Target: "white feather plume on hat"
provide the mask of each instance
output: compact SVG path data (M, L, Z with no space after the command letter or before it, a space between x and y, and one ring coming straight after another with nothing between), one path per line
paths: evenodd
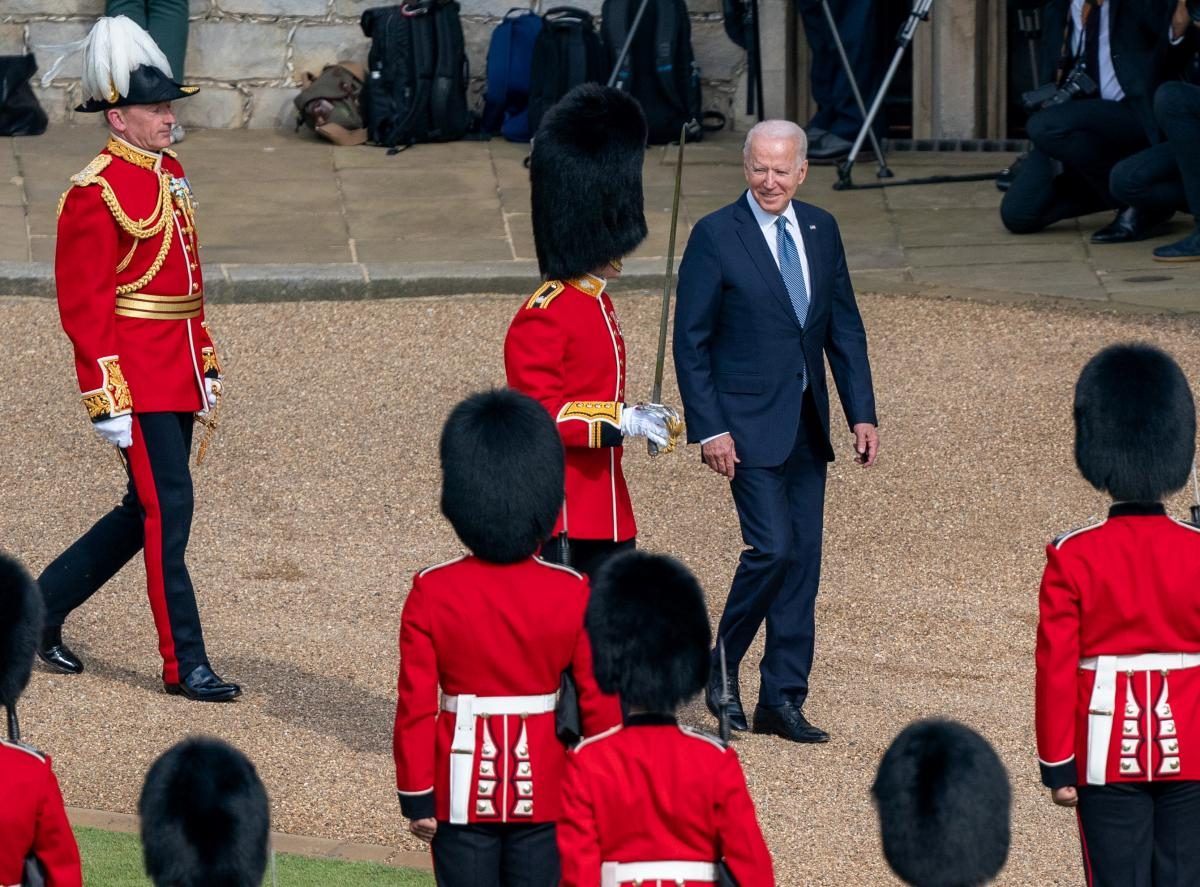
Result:
M84 61L81 82L84 98L111 102L128 94L130 73L143 64L157 68L169 77L173 76L170 65L162 51L147 32L126 16L101 17L89 34L84 47Z
M42 85L47 87L67 59L79 50L84 53L81 83L84 101L115 102L119 97L128 95L131 72L143 64L155 67L171 78L173 73L168 60L149 34L131 19L125 16L100 17L84 40L69 44L39 47L45 49L64 51L42 78Z

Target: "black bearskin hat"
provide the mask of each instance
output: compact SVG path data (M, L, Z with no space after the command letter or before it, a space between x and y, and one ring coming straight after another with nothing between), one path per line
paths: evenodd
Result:
M40 633L43 626L44 608L42 597L37 585L19 562L10 556L0 553L0 705L12 708L28 684Z
M1183 371L1169 355L1151 345L1134 343L1109 346L1093 357L1083 369L1075 388L1074 417L1076 430L1075 459L1084 478L1096 488L1107 491L1114 499L1125 501L1156 501L1186 485L1195 451L1196 421L1193 397Z
M530 165L533 231L539 268L544 278L571 280L632 252L648 236L643 207L642 167L647 135L646 121L637 100L619 90L590 83L573 88L545 115L534 137Z
M444 425L440 446L443 481L441 509L461 540L478 558L495 563L515 563L536 553L540 545L550 538L564 497L564 452L555 423L543 406L528 396L512 390L502 389L474 394L454 407Z
M260 887L267 862L269 833L269 800L253 764L238 750L216 738L196 737L181 741L160 757L148 771L138 805L147 876L158 887Z
M592 648L595 674L599 687L605 692L618 693L626 705L638 706L653 712L670 713L701 690L707 682L712 637L701 586L684 565L669 557L634 551L614 556L603 564L594 580L585 621Z
M1010 814L1011 794L1007 773L997 754L983 737L960 723L943 720L925 720L912 723L898 735L882 758L872 790L878 810L884 855L895 873L912 887L975 887L993 879L1005 864L1010 842Z

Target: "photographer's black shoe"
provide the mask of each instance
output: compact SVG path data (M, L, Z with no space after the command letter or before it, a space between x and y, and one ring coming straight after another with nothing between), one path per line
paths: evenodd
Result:
M61 627L44 628L36 653L39 659L55 671L66 674L78 674L83 672L84 666L81 660L63 643L61 635Z
M831 132L823 131L808 143L807 158L813 163L832 163L847 157L853 147L853 143Z
M1095 232L1090 239L1093 244L1108 244L1137 242L1152 236L1156 228L1168 220L1175 214L1171 211L1150 214L1135 208L1131 207L1119 210L1113 222Z
M1162 262L1193 262L1200 261L1200 230L1196 230L1183 240L1156 248L1153 252L1154 260Z

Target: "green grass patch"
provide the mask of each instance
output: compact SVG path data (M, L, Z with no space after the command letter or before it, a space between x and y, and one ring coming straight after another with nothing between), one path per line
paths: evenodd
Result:
M285 854L276 854L277 884L281 887L431 887L435 884L431 873L374 864L309 858ZM83 863L83 882L91 887L151 887L143 871L142 847L137 835L111 832L88 828L76 828L75 833ZM273 885L269 865L264 887Z

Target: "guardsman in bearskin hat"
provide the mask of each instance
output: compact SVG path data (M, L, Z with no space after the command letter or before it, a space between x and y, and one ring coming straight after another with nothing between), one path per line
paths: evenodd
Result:
M647 228L643 212L642 167L646 138L646 122L637 101L619 90L587 83L572 90L546 115L534 138L530 164L533 230L539 267L545 282L519 309L508 330L504 351L508 385L539 400L556 422L566 450L566 491L555 533L569 538L571 564L588 574L611 552L635 545L636 527L630 498L621 467L623 441L629 436L644 436L656 446L668 448L683 429L667 430L677 413L659 404L626 404L625 342L606 285L620 274L622 259L646 238ZM564 560L557 546L550 546L545 556Z
M884 855L896 876L913 887L978 887L991 881L1005 865L1010 843L1011 791L1006 771L996 752L983 737L960 723L941 719L913 722L896 737L881 760L872 792L878 811Z
M736 753L719 739L678 724L675 710L703 689L708 679L711 632L701 590L692 573L672 558L629 551L607 560L597 574L585 621L595 654L595 670L600 689L618 694L627 710L624 725L582 743L569 755L558 834L563 866L563 887L676 884L697 887L733 878L740 887L774 887L773 868Z
M31 578L17 561L0 553L0 703L8 712L9 740L0 738L0 884L22 884L26 869L36 869L49 887L79 887L82 883L80 855L64 808L63 799L49 758L32 747L19 743L15 706L30 677L43 616L42 596Z
M1041 589L1036 655L1036 729L1042 777L1056 804L1077 808L1088 887L1200 884L1200 841L1196 840L1200 811L1200 529L1167 516L1162 500L1186 484L1194 459L1196 424L1193 396L1183 372L1170 356L1147 344L1123 344L1104 349L1083 368L1074 393L1075 459L1084 479L1113 498L1106 520L1062 535L1049 545Z
M196 600L184 558L194 505L189 463L194 417L213 423L222 370L204 318L204 296L191 188L180 164L168 147L174 117L171 102L197 92L172 80L166 59L147 33L126 17L101 18L87 37L82 81L87 101L76 110L103 113L111 133L103 151L74 177L60 204L56 262L56 280L61 322L73 345L82 401L96 433L120 451L129 479L125 499L45 569L39 580L46 602L46 625L38 652L43 661L62 673L81 673L84 664L61 640L63 620L144 548L148 596L158 634L166 691L200 701L225 701L239 696L241 688L214 675L207 658Z
M267 864L270 819L268 795L252 763L238 750L216 738L194 737L176 744L152 765L146 776L138 806L146 872L154 887L260 887Z
M442 510L470 554L417 573L403 610L400 634L400 663L394 749L400 806L414 834L431 842L437 883L446 887L482 885L558 885L559 871L555 837L566 751L556 735L556 694L565 671L573 676L583 734L599 733L620 722L619 701L598 691L583 623L589 584L580 573L534 556L551 533L563 496L563 447L553 421L536 401L515 391L503 390L476 394L456 406L446 421L440 445L443 476Z

